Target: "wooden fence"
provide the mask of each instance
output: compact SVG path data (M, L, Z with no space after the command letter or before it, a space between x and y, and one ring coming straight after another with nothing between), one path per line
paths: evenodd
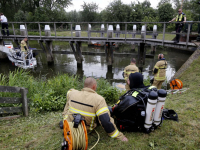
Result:
M21 98L7 97L0 97L0 103L14 104L18 104L22 103L22 107L0 107L0 114L4 114L15 113L23 112L24 116L28 116L28 104L27 100L28 102L27 96L28 90L26 88L20 87L3 86L0 86L0 92L4 92L17 93L21 93ZM0 120L7 119L11 119L15 118L20 117L20 115L16 115L14 116L0 117Z

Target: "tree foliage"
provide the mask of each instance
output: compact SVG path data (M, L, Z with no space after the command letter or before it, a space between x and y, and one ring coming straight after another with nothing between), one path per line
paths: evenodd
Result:
M83 11L81 11L82 19L82 21L88 22L92 22L97 20L98 18L97 16L98 6L97 4L92 2L93 3L88 3L84 2L84 4L82 6Z
M161 22L167 22L171 20L171 19L175 17L174 10L172 7L173 6L169 3L165 3L161 5L160 5L158 9L158 14L160 23Z

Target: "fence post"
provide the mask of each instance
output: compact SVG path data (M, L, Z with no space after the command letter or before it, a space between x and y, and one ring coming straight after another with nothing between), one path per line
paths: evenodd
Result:
M109 25L107 33L108 34L108 38L112 38L113 36L113 25Z
M75 36L77 37L81 37L81 26L80 25L76 25L75 28Z
M24 116L27 117L28 115L28 108L27 97L27 93L28 93L27 89L23 88L21 88L20 93L21 91L22 99L22 107Z
M38 23L39 30L40 36L40 40L41 38L41 30L40 23Z
M146 31L146 25L143 25L141 31L141 39L144 39L145 41Z
M165 36L165 32L166 24L164 22L163 33L162 45L164 45Z
M44 32L45 30L45 36L51 36L51 32L50 27L49 25L45 25Z
M136 25L133 25L133 29L132 38L135 38L137 30L136 31L137 27ZM136 46L134 42L132 42L131 45L131 51L135 51L135 46Z
M25 27L24 25L20 25L20 35L22 36L26 36L26 32Z
M54 22L54 27L55 37L57 37L56 32L56 24Z
M189 22L188 27L187 35L186 48L188 45L189 40L190 30L191 24Z
M12 25L13 33L15 36L15 32L13 22Z
M153 29L152 39L156 39L158 35L157 30L157 25L155 25L154 24ZM156 49L156 45L154 44L152 44L151 47L151 53L155 54Z

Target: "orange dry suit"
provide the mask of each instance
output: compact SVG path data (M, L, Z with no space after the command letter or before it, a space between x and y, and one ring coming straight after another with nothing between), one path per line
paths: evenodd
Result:
M78 113L85 117L86 125L87 129L89 132L91 131L97 126L96 122L96 118L97 118L104 129L108 134L110 137L119 139L123 139L124 135L120 132L119 132L114 123L114 119L110 117L110 112L108 108L104 98L96 93L95 91L89 88L84 88L80 91L72 89L67 92L67 101L66 105L64 109L63 115L64 121L65 119L70 122L71 122L75 119L74 118L71 114L76 114Z

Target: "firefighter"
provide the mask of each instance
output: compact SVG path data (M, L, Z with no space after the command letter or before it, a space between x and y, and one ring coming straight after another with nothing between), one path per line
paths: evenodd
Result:
M110 117L110 113L104 98L96 93L95 91L97 87L96 79L89 77L87 79L86 77L84 84L84 88L80 91L73 89L69 90L67 93L67 101L66 105L64 109L63 116L64 120L66 119L67 121L72 122L74 118L73 115L78 113L82 115L85 119L88 132L92 131L97 125L96 118L98 118L98 120L101 125L111 138L116 138L122 141L128 141L128 139L120 132L119 132L114 123L114 119Z
M21 50L23 53L25 59L27 59L27 55L28 47L26 42L28 41L28 38L25 37L21 42Z
M130 89L128 82L127 83L130 74L132 73L139 72L139 70L137 66L136 67L136 62L135 58L132 58L131 61L130 65L129 65L126 67L125 68L123 74L124 80L125 78L126 86L125 84L126 91L129 91Z
M165 59L163 54L159 54L158 57L159 61L155 64L153 71L154 75L154 80L152 86L156 86L158 88L156 89L161 89L162 83L165 81L166 75L167 61Z

